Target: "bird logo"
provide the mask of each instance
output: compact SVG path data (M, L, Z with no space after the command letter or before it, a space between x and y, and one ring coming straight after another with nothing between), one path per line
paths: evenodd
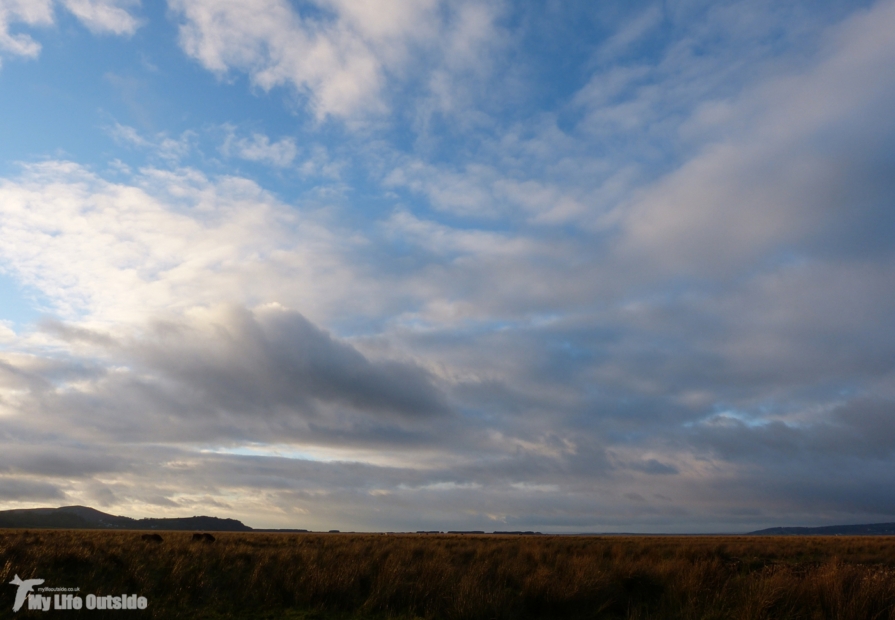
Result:
M16 574L13 580L9 584L18 586L13 611L16 612L22 607L28 595L35 586L45 583L43 579L33 579L23 580Z

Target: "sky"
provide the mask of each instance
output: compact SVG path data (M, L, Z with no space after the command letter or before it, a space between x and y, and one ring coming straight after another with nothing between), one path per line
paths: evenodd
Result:
M546 532L743 532L771 526L895 521L895 73L895 0L677 0L655 1L349 0L0 0L0 509L81 504L132 517L220 516L258 527L348 531L535 530Z

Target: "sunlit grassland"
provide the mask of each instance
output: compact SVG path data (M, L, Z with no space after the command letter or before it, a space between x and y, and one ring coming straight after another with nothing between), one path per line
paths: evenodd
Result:
M622 537L222 533L214 543L192 542L190 532L162 532L164 543L143 541L138 531L2 530L0 534L0 578L7 584L15 576L44 579L46 587L79 587L81 595L140 594L150 600L147 611L18 612L14 617L275 618L434 618L459 619L563 618L748 619L771 618L859 620L895 618L895 537ZM16 587L6 584L0 591L0 617L13 617L11 610Z

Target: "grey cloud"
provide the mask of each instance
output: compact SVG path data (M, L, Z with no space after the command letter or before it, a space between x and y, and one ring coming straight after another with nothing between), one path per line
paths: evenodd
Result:
M65 497L64 492L57 486L38 479L11 477L0 477L0 499L7 501L36 501L59 500Z
M719 457L727 461L740 461L751 462L770 459L775 460L782 458L788 461L800 458L805 448L806 433L780 421L774 421L751 426L741 420L726 416L717 416L711 420L709 424L699 426L695 434L695 445L709 448Z
M28 437L27 443L21 443L22 436L18 436L19 441L2 444L2 456L0 456L0 472L11 474L22 474L66 478L71 479L89 477L98 473L123 472L130 471L135 467L119 454L110 454L105 451L99 451L96 446L86 447L74 447L61 444L56 437L45 435L42 439L34 436Z
M83 343L103 347L111 347L117 344L114 338L107 334L94 330L67 324L61 321L45 318L39 322L38 326L41 330L53 335L58 338L70 343Z
M702 482L703 488L699 489L692 485L688 492L689 497L700 497L699 505L709 496L720 506L727 505L730 510L759 509L766 519L772 515L778 522L823 524L888 520L895 511L895 499L885 491L895 484L891 459L882 460L847 457L826 456L822 459L789 460L784 468L774 461L764 465L759 462L735 475Z
M791 413L791 421L775 420L762 420L759 414L752 423L725 413L714 416L692 427L689 432L683 433L697 450L706 449L726 461L745 463L755 462L783 467L787 464L818 462L840 459L857 459L868 464L891 458L895 452L895 405L892 401L863 396L845 401L826 415L820 414L799 417L798 412L782 412L784 416Z
M834 410L832 418L853 433L856 450L860 449L864 454L880 457L891 456L895 450L895 401L883 399L866 397L855 399Z
M68 412L64 434L88 441L100 436L119 441L268 441L301 439L335 445L413 445L432 443L436 432L445 437L457 434L446 426L453 413L448 397L430 372L411 362L367 358L347 342L331 336L297 313L277 307L251 311L233 305L192 319L159 321L145 329L142 336L113 339L81 327L45 321L44 330L67 341L97 347L112 361L109 365L30 361L32 367L27 372L9 363L6 375L31 386L21 406L29 412L29 419L16 419L22 433L47 431L58 422L59 411Z
M671 465L666 464L654 459L649 459L641 462L629 463L625 466L630 469L653 475L666 475L679 473L678 469Z
M622 225L621 255L650 257L661 272L721 276L734 270L755 269L755 262L782 248L827 253L850 243L852 252L866 252L867 244L859 240L878 235L879 225L890 220L886 199L892 192L893 167L891 140L895 127L887 111L895 97L895 83L884 67L892 64L895 51L887 34L895 20L891 3L883 2L837 31L839 37L827 43L829 56L812 70L760 85L737 98L729 125L743 124L734 134L710 145L633 204Z
M202 467L216 470L214 478L227 480L232 484L269 488L281 498L284 506L301 507L307 515L293 517L293 523L330 523L345 529L357 527L391 529L419 529L415 524L426 523L433 529L446 529L449 523L474 529L488 528L501 529L500 522L518 522L538 514L541 523L550 522L554 528L561 515L574 515L583 522L594 523L597 502L587 493L571 495L547 484L541 491L537 484L515 488L506 480L496 480L485 471L473 472L469 469L428 470L374 467L358 464L297 462L287 460L221 456L205 462ZM516 479L527 476L525 472L518 472ZM556 502L561 493L564 501Z
M102 507L112 506L119 502L120 500L111 489L104 485L100 484L94 484L89 492L89 495L96 504Z
M447 414L449 409L432 376L420 367L408 363L391 361L370 361L349 344L337 340L312 324L298 313L275 310L257 313L234 307L229 309L214 323L198 329L188 323L158 323L148 339L135 342L129 350L136 358L168 379L200 393L204 402L231 412L248 413L286 408L295 413L313 418L321 403L347 407L363 413L397 416L401 419L414 419Z

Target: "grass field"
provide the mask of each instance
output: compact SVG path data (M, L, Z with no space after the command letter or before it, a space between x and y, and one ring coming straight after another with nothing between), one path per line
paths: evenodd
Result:
M144 541L138 531L2 530L0 534L0 576L6 585L16 576L46 580L42 587L78 587L81 595L139 594L149 599L146 611L28 611L11 612L17 587L5 585L0 593L0 617L284 618L301 619L404 618L461 619L571 618L740 619L781 618L854 620L895 619L895 537L617 537L216 533L216 542L192 542L190 532L163 532L163 543Z

